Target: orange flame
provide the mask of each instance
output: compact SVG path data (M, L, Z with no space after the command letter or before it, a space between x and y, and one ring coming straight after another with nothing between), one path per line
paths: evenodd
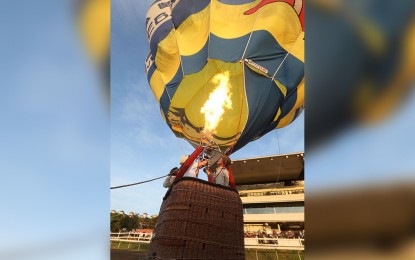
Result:
M229 82L229 73L228 71L218 74L214 76L211 82L217 86L211 94L210 92L209 98L201 109L200 112L205 115L205 120L204 133L208 135L215 132L216 127L218 126L219 122L223 120L222 116L226 109L232 109L232 103L231 99L232 93L230 92L231 86Z

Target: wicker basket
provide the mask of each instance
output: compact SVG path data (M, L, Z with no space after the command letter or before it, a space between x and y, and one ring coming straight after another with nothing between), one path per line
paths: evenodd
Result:
M148 259L244 259L243 213L242 203L236 190L230 188L193 178L185 178L176 181L168 191L163 199L157 223L154 231L155 233L150 245L147 253Z

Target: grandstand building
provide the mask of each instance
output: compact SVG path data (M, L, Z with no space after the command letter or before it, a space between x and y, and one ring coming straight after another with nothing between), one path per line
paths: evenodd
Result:
M236 187L240 195L244 208L244 221L245 247L255 247L262 246L304 250L304 153L294 153L281 155L237 160L233 161L231 167L235 179Z

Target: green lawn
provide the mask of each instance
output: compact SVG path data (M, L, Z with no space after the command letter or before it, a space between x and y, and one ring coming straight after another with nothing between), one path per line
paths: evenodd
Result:
M136 243L120 242L116 242L112 241L111 244L111 249L123 249L132 250L147 251L149 244L143 243Z
M259 250L251 249L245 249L245 259L248 260L300 260L304 260L304 251L284 250L278 250L277 252L274 250L257 249ZM134 250L143 251L143 252L147 251L149 244L141 243L116 242L111 242L111 249L117 249Z
M301 260L299 259L304 260L304 251L286 250L279 250L276 252L275 250L271 250L259 249L258 250L252 249L246 249L245 252L245 259L248 260Z

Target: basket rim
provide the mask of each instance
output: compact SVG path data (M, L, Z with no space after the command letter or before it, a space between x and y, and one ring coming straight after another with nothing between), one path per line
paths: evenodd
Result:
M193 181L208 185L226 190L232 191L238 194L239 196L239 192L236 189L218 184L213 183L200 179L192 177L183 177L179 179L176 179L169 188L166 193L164 197L163 196L163 201L167 199L169 196L173 187L178 183L182 181Z

